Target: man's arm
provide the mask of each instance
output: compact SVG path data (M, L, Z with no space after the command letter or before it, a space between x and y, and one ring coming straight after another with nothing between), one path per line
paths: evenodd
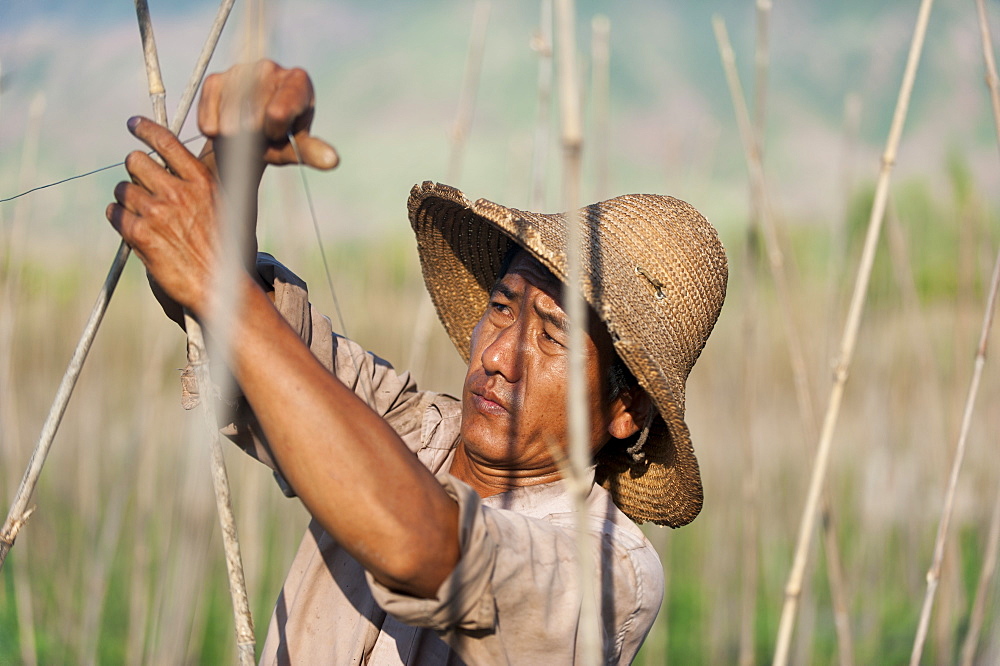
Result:
M320 365L249 274L241 275L241 296L231 325L233 373L263 428L279 467L315 519L383 585L420 597L431 597L459 560L458 507L388 425L362 401ZM172 173L160 167L142 153L132 153L125 163L134 183L120 183L115 189L116 204L108 206L107 216L168 295L212 326L211 274L218 264L216 204L219 186L212 172L162 127L144 119L132 119L128 127L164 158ZM271 134L283 136L280 126L295 128L299 121L269 107L258 116ZM293 81L278 100L293 112L302 108L302 87ZM267 161L283 159L280 147ZM224 112L225 102L214 107Z

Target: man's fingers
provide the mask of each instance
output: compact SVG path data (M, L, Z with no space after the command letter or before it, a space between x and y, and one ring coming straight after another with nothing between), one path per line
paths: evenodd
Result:
M266 163L274 165L286 165L303 164L321 170L331 170L339 164L339 156L333 147L317 137L303 133L295 137L295 147L286 138L281 144L270 144L264 156ZM298 147L298 155L294 148Z
M208 137L213 138L219 135L219 115L220 97L224 82L222 74L215 73L206 77L202 86L201 98L198 107L198 125L201 132Z
M129 182L119 182L114 189L114 196L118 204L131 213L141 216L148 207L152 199L151 195L142 187Z
M301 67L287 70L283 70L275 77L274 88L266 101L263 131L270 142L281 142L289 132L296 133L303 129L308 129L311 124L314 113L314 91L308 75Z
M146 118L136 116L129 119L127 124L130 131L159 154L170 169L182 179L191 180L203 174L204 167L190 151L166 128Z
M174 178L161 165L156 162L147 154L141 151L134 151L125 158L125 167L134 182L154 194L161 190L160 180L164 178Z
M126 243L135 250L141 238L140 228L142 223L140 217L119 204L109 204L106 209L106 216L113 227L121 236Z
M297 143L303 162L309 166L321 170L329 170L335 168L339 163L339 156L335 149L320 138L309 135L297 138Z

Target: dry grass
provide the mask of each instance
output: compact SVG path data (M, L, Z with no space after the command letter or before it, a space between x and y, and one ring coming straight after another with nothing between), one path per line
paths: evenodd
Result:
M37 491L39 509L19 538L0 579L0 662L21 661L18 613L30 613L40 662L142 660L217 662L235 657L224 566L199 419L179 408L178 368L183 365L183 336L156 311L137 265L130 265L85 369ZM975 342L989 257L975 253L967 291L923 299L905 309L893 271L876 272L875 303L863 330L833 452L828 488L838 515L857 661L906 659L912 640ZM743 287L735 280L719 326L690 380L688 414L705 481L706 509L694 524L677 532L651 530L669 568L668 627L658 625L645 649L676 661L732 662L738 656L743 517L739 372L749 354L756 390L753 443L758 479L760 563L754 634L757 658L769 656L814 446L801 437L790 368L774 297L766 288L758 295L758 333L752 349L743 346ZM9 497L42 420L99 278L52 244L49 255L65 259L43 263L37 247L0 271L0 279L22 276L14 298L10 372L14 389L2 397L2 497ZM991 438L999 429L1000 373L986 372L958 493L953 546L947 554L928 652L934 661L951 661L961 643L983 552L997 476ZM421 289L413 250L405 237L330 245L335 280L352 335L394 362L406 356ZM264 468L227 451L252 603L260 633L307 520L298 503L282 497ZM807 333L810 380L818 387L830 383L825 324L829 318L822 262L797 279L793 308ZM792 661L826 660L836 647L827 588L821 573L813 573L804 601ZM436 328L429 349L425 386L456 393L463 369L443 334ZM294 263L314 285L314 299L326 312L332 310L318 259L308 247L304 232L274 251ZM980 655L998 653L995 604L988 603ZM823 250L796 239L797 256L814 257ZM731 256L739 257L738 242L728 242Z

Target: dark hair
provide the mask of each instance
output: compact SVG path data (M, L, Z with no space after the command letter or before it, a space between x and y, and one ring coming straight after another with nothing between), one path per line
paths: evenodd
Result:
M617 398L623 393L639 385L638 381L628 368L623 360L615 353L613 360L607 371L605 382L606 390L606 400L609 403Z

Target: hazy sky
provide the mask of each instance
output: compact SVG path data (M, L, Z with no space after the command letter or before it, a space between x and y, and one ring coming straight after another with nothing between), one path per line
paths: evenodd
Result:
M408 186L425 179L446 179L450 139L465 63L474 3L467 0L440 0L417 3L290 0L268 6L268 54L287 64L302 64L314 74L319 98L316 128L342 151L343 164L336 174L312 179L325 208L350 221L348 229L392 229L399 225ZM578 3L578 43L587 91L590 18L599 11L611 19L611 186L613 191L661 191L692 201L722 227L741 223L746 204L746 175L743 154L710 20L715 11L728 23L746 93L753 94L754 2L649 1ZM779 208L793 221L817 221L841 214L845 182L862 183L873 179L896 97L919 2L826 2L774 3L770 31L766 157ZM42 102L34 184L119 161L135 144L122 129L127 116L149 111L132 2L105 2L2 0L0 7L0 122L0 197L24 176L21 157L31 124L29 110ZM939 183L949 155L961 155L985 188L999 177L974 6L971 2L959 7L940 4L934 12L899 160L899 177ZM493 2L476 109L458 184L470 194L525 207L535 131L538 58L529 46L538 22L537 2ZM150 2L168 93L168 109L177 102L216 8L214 1ZM82 205L100 207L121 172L88 180L80 189L51 193L38 203L58 226ZM231 64L242 22L237 7L212 66L216 69ZM555 115L550 131L548 209L560 208ZM588 162L586 191L593 191L593 162ZM594 144L591 124L585 150Z

